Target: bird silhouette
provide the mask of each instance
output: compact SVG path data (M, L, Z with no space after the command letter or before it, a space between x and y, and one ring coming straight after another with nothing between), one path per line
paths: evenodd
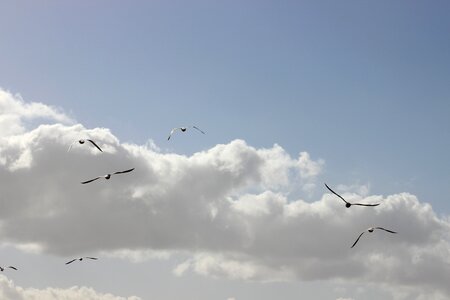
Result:
M82 182L80 183L82 184L86 184L92 182L101 178L108 180L110 179L112 175L121 174L127 173L132 171L136 168L131 168L133 169L127 169L129 170L115 172L111 174L107 174L102 176L99 176L95 178Z
M368 206L372 207L380 205L380 203L372 204L355 203L351 203L347 201L340 195L334 191L325 183L324 183L327 189L337 196L345 202L345 206L348 208L349 208L353 205L364 206Z
M69 146L68 151L69 152L75 143L83 144L87 141L91 143L94 146L100 151L103 152L103 151L93 140L89 139L81 139L79 140L74 142Z
M67 265L73 263L73 262L78 260L79 261L83 261L83 259L99 260L97 259L99 258L93 257L89 257L85 256L87 257L82 257L73 259L65 263Z
M352 248L357 244L362 235L366 232L372 233L375 229L383 230L390 233L396 234L397 232L392 231L381 227L371 227L369 228L365 231L364 231L359 235L357 239L353 244L351 247Z
M187 127L175 127L177 128L173 128L170 133L167 140L170 140L171 136L178 130L182 131L180 132L184 132L189 128ZM200 129L196 126L190 126L190 127L195 129L202 133L203 134L205 134L205 132Z

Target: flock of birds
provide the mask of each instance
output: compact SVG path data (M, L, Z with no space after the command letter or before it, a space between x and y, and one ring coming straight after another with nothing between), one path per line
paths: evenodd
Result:
M347 201L340 195L333 190L325 183L326 188L334 194L344 201L346 208L350 208L353 205L370 207L374 207L380 205L380 203L373 204L357 203L351 203ZM381 227L370 227L361 233L351 247L352 248L357 244L363 234L366 232L372 233L375 229L382 230L389 233L396 234L397 232Z
M349 208L353 205L359 206L374 207L380 205L380 203L373 204L359 203L351 203L346 200L340 195L333 190L325 183L326 188L332 193L341 199L345 204L346 208ZM102 178L109 180L112 175L123 174L128 173L134 170L136 168L133 168L122 171L117 171L113 173L100 176L81 182L81 184L87 184ZM382 230L389 233L396 234L397 232L381 227L370 227L361 233L351 247L352 248L357 244L363 234L366 232L372 233L375 229ZM69 152L76 143L82 145L87 142L97 149L101 152L104 151L91 139L82 139L75 141L69 146L68 150ZM198 131L203 134L206 133L200 129L196 126L190 126L188 127L177 127L172 129L167 139L170 140L173 134L178 130L182 132L186 132L188 128L192 128ZM83 257L75 258L65 263L67 265L77 261L90 260L98 260L98 257L85 256ZM4 267L0 266L1 273L7 269L19 270L14 266L10 266Z

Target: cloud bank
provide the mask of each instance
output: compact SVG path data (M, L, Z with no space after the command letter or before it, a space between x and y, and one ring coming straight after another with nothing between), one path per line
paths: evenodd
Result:
M77 300L81 299L86 300L140 300L141 298L133 296L129 297L120 297L109 294L99 293L91 288L85 287L79 287L75 286L67 289L49 288L43 289L27 288L23 288L14 284L13 281L9 280L4 276L0 274L0 299L17 300L58 300L62 299L67 300Z
M344 193L349 201L382 202L379 207L346 209L338 198L328 193L312 202L291 198L289 192L295 184L307 191L315 187L324 165L324 160L314 160L306 151L293 158L279 145L257 149L240 139L217 145L189 156L159 152L157 148L120 142L107 128L87 129L56 109L41 104L29 103L5 91L0 91L0 181L0 239L21 249L32 244L32 249L63 256L69 256L95 252L116 253L162 252L186 254L187 260L174 268L174 274L180 276L187 272L195 272L206 276L263 281L294 280L340 280L382 285L386 288L405 291L394 295L395 299L413 299L432 294L443 299L450 297L450 265L449 220L437 216L430 205L419 201L414 195L404 193L386 196ZM396 236L376 232L365 235L354 249L349 248L359 234L369 226L384 226L399 232ZM100 180L84 186L79 183L95 176L136 167L133 173L114 176L108 181ZM91 137L104 149L104 154L87 145L78 145L67 153L67 148L74 140ZM31 128L26 124L37 121L39 125Z

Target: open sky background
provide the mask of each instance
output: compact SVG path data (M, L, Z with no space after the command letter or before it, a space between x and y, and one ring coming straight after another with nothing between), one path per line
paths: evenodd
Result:
M448 299L450 274L449 247L450 179L450 22L448 1L109 1L48 1L0 1L0 200L1 265L16 264L21 270L0 279L0 287L7 299L33 299L33 294L52 299L47 289L92 299L135 296L144 299L427 299ZM394 237L372 234L364 247L348 249L356 236L370 225L393 226L401 233ZM323 181L353 200L384 201L377 209L354 207L348 210L323 188ZM65 151L71 142L87 135L96 139L106 150L105 159L87 147L79 147L69 154ZM135 167L137 172L80 187L78 181L127 167ZM205 130L206 136L190 130L167 141L168 132L175 126L196 125ZM102 256L99 262L65 266L66 259L86 254ZM210 209L213 226L194 209ZM305 250L307 240L316 248ZM395 268L405 269L404 275L394 272Z

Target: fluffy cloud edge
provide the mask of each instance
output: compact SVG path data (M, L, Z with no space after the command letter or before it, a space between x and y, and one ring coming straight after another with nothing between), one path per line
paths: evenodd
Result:
M117 296L107 293L100 293L89 287L81 287L75 286L65 289L48 287L44 289L29 288L25 288L18 286L11 280L0 274L0 299L17 300L36 300L40 299L45 300L57 300L61 299L70 300L77 300L81 299L86 300L141 300L141 298L134 296L125 297Z

